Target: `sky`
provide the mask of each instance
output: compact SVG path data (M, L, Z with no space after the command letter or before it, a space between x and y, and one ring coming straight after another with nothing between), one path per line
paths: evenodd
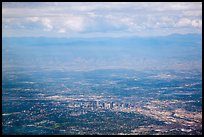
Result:
M38 37L42 36L47 37L113 37L140 36L163 36L176 33L181 34L195 33L202 34L202 2L171 2L155 3L148 2L144 3L140 2L94 2L48 2L17 2L19 3L11 2L4 2L2 5L2 31L3 37Z

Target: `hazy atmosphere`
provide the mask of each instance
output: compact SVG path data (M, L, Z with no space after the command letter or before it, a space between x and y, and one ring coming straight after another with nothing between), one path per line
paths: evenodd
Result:
M4 135L202 135L202 2L196 2L125 2L2 2L2 131Z

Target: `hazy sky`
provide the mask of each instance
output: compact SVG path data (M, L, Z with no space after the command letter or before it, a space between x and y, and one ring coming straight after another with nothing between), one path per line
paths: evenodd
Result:
M3 3L2 10L2 24L3 36L36 36L59 37L95 37L100 36L110 37L131 36L138 35L147 36L166 35L176 33L184 34L189 33L201 33L202 29L202 2L197 2L193 3L191 2L181 3L177 2L167 3L147 3L113 2L109 3L99 2L95 3L83 2L72 3L74 2L60 3L52 2L54 3L40 2L36 3L32 2L24 3L9 3Z

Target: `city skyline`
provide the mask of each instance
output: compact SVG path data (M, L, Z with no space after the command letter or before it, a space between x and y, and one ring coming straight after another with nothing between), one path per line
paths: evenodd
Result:
M109 2L17 2L2 2L2 131L3 135L202 135L202 18L202 2L169 2L165 3L155 2Z

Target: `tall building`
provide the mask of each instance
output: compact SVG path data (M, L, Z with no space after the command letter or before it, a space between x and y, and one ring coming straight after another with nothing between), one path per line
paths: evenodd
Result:
M96 103L96 107L99 108L100 107L100 103L97 99Z
M105 108L105 104L106 103L102 102L102 108Z
M110 103L105 102L104 105L105 103L105 109L109 109L110 107Z
M112 101L110 104L110 108L112 109L114 105L114 103Z
M97 107L97 101L93 101L92 104L93 102L93 109L96 109Z

